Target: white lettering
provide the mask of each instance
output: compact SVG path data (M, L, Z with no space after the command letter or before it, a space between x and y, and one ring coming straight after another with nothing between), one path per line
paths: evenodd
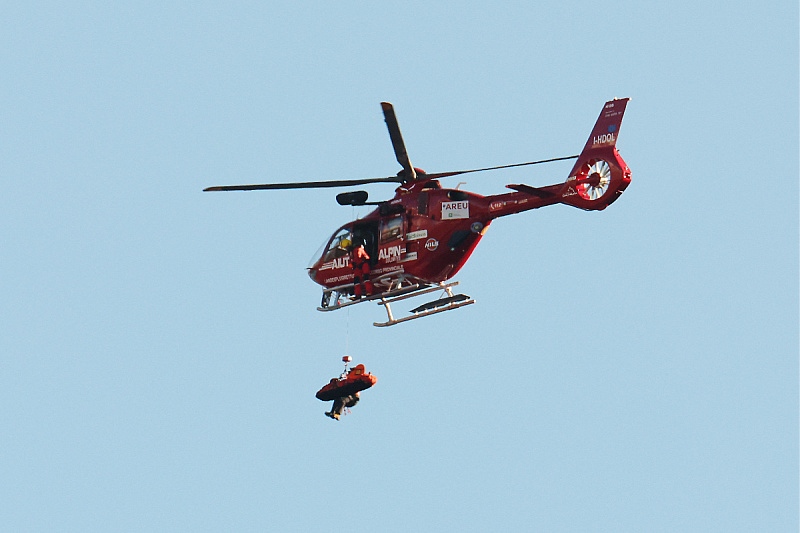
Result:
M391 263L398 262L403 254L406 252L406 249L400 245L392 246L380 249L379 254L379 259L387 263Z
M609 143L615 142L615 137L613 133L610 133L602 135L596 136L593 139L593 145Z
M325 263L320 267L320 271L331 269L345 268L350 266L350 256L342 256L344 257L337 258Z

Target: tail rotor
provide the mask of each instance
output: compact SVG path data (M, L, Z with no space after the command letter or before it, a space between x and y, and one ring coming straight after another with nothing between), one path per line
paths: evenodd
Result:
M617 150L616 144L622 120L629 98L612 100L606 103L583 150L570 173L561 195L561 203L588 210L602 210L618 198L631 181L631 172Z

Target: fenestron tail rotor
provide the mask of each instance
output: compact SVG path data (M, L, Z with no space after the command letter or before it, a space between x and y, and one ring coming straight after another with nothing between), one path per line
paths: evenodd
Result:
M575 187L579 195L586 200L597 200L605 194L609 187L611 180L611 168L608 162L602 159L591 159L584 164L576 175L577 181L582 182Z

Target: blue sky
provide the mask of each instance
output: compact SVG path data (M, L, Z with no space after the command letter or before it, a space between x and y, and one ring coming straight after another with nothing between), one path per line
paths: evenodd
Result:
M534 6L527 2L413 2L394 7L358 1L345 5L279 1L267 3L143 2L127 6L95 2L18 2L7 6L0 24L0 144L2 248L0 371L0 523L13 531L346 531L363 519L380 531L794 531L798 529L798 10L796 4L577 2ZM435 172L571 155L580 151L605 100L631 96L617 146L633 172L633 182L617 203L601 213L556 206L496 221L456 280L477 305L390 328L374 328L382 309L367 304L329 314L315 311L321 293L304 272L311 255L336 227L368 211L337 206L331 190L202 194L210 185L388 176L398 171L378 102L393 101L413 165ZM377 375L379 382L341 422L329 420L313 393L340 369L345 352ZM501 193L507 183L550 184L565 180L571 162L464 177L462 188L482 194ZM374 185L371 198L391 198L392 186Z

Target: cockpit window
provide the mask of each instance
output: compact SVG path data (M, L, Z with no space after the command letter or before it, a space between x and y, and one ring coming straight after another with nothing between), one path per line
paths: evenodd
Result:
M343 228L336 233L330 241L323 257L323 262L325 262L347 255L348 251L342 246L341 241L345 239L352 241L352 237L350 229L346 228Z

